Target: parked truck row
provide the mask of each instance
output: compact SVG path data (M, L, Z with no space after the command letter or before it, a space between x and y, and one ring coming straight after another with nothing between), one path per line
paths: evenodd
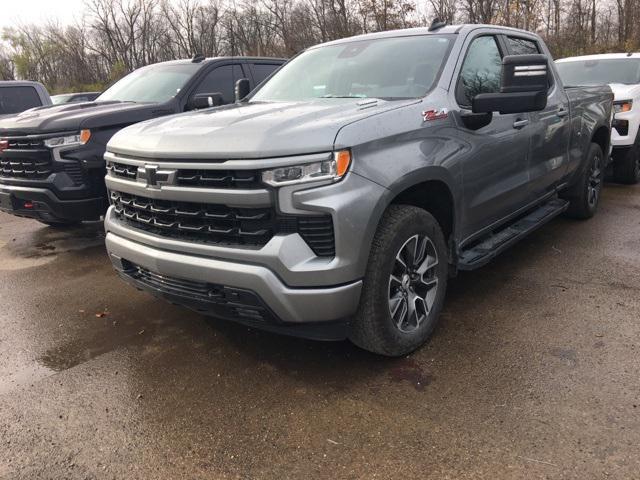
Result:
M443 306L448 279L458 271L478 268L525 236L561 214L584 220L596 212L611 149L614 96L609 85L565 86L543 40L535 34L513 28L479 25L448 26L436 21L431 27L370 34L312 46L288 62L275 59L198 59L156 65L130 74L91 103L36 109L0 123L0 204L4 210L55 225L100 216L108 199L105 225L108 254L119 276L136 287L202 313L277 332L319 339L349 339L366 350L389 356L407 355L430 337ZM223 91L217 72L225 65L227 82Z

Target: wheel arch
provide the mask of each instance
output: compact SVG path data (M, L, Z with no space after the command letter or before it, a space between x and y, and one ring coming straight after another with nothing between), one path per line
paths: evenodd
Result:
M448 245L456 244L457 225L459 218L457 206L461 203L460 193L453 187L454 183L450 177L450 172L442 168L431 168L421 172L415 172L401 179L389 188L390 192L386 199L383 211L391 205L398 204L406 204L422 208L432 214L440 225Z
M591 143L595 143L600 146L605 157L608 155L611 138L611 132L609 128L604 125L600 125L595 129L593 134L591 138Z

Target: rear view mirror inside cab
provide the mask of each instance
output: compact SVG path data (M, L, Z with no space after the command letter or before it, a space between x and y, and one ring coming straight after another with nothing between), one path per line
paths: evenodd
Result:
M532 55L519 55L505 56L502 61L502 69L500 93L489 93L476 95L473 99L472 109L474 113L483 113L498 112L503 114L529 112L542 110L546 107L549 84L549 69L547 56L539 54Z

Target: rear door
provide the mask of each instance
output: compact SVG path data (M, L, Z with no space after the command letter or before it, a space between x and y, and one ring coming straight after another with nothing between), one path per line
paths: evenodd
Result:
M528 160L530 137L529 115L525 113L519 114L505 114L493 113L490 123L478 129L464 119L470 117L472 99L477 93L499 93L501 82L502 58L505 54L505 47L498 35L480 33L466 40L462 55L464 59L455 77L455 101L459 107L459 134L468 148L463 162L464 214L461 224L468 225L469 231L462 232L464 236L476 233L498 222L526 205L528 198L529 173Z
M563 87L553 77L553 63L550 59L549 66L551 77L546 109L542 111L530 113L531 123L529 128L531 132L531 148L529 156L531 202L537 200L554 191L566 172L569 160L570 127L569 102ZM544 51L535 37L528 37L517 35L505 36L505 43L510 55L536 54L546 54L551 59L548 52Z
M253 82L252 85L252 89L261 83L267 78L276 70L282 65L278 64L263 62L256 62L249 64L245 65L245 67L250 65L252 78Z

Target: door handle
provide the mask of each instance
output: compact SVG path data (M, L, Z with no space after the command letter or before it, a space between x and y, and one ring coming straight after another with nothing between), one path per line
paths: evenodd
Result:
M513 122L513 128L518 129L520 129L528 125L529 124L529 120L527 119L519 119Z
M569 113L568 109L564 106L560 106L557 111L557 116L560 117L564 117Z

